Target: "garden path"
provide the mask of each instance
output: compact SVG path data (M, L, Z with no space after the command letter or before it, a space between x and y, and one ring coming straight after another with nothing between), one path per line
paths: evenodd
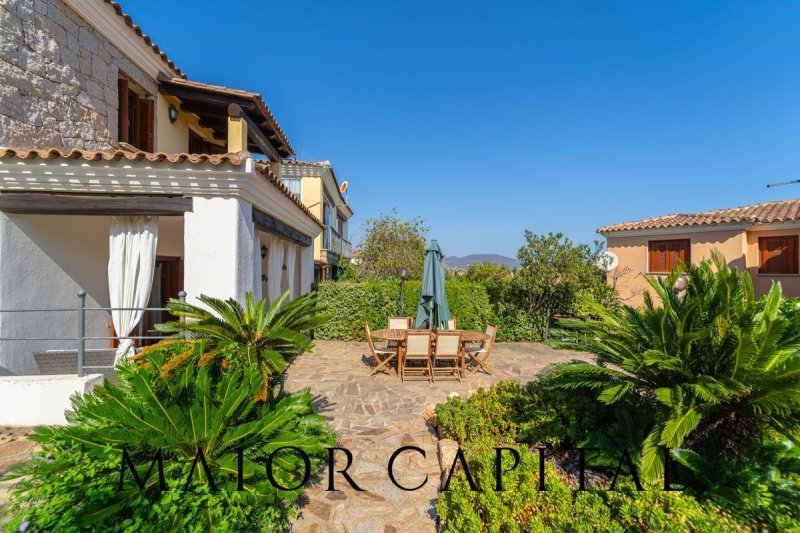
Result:
M309 386L314 395L319 411L328 418L339 436L339 445L352 451L353 463L348 472L364 491L358 492L348 486L340 474L335 474L336 491L327 492L327 471L306 490L299 515L294 522L294 532L343 532L356 533L435 532L435 508L440 475L435 431L425 422L434 405L446 401L448 394L456 392L466 397L476 390L502 380L530 381L548 365L573 359L590 360L586 354L553 349L545 345L530 343L497 343L490 360L495 376L479 373L461 381L438 381L432 384L423 381L403 382L393 373L370 376L367 344L318 341L315 350L298 358L287 372L286 388L292 392ZM387 473L387 464L393 452L402 446L416 446L426 451L425 459L410 450L397 458L394 469L398 483L408 487L416 486L428 476L428 482L420 489L409 493L392 485ZM345 454L338 452L337 465L346 465Z

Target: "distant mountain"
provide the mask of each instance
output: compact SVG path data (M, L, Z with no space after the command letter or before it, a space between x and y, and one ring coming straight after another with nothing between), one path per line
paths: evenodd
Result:
M483 262L488 262L506 265L513 268L519 267L516 259L501 255L495 254L473 254L462 257L457 257L453 256L445 257L446 267L456 269L467 269L470 265Z

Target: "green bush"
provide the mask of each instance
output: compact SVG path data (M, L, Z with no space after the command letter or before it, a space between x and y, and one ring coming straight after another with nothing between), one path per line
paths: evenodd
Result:
M398 316L399 281L372 281L362 282L341 281L321 283L317 289L318 301L322 311L329 317L328 322L315 330L315 337L324 340L363 340L365 321L374 329L386 327L388 316ZM492 317L491 309L485 288L477 283L455 280L447 280L445 286L451 315L456 318L458 327L464 329L483 330ZM408 281L404 285L403 315L415 317L421 292L421 281Z
M597 406L592 394L581 391L568 391L547 387L548 376L546 372L541 379L522 385L514 381L504 381L496 384L487 389L480 389L467 400L456 397L436 406L436 419L443 436L465 444L487 438L497 442L518 442L532 445L545 444L553 447L566 446L577 446L586 443L596 430L606 425L613 418L613 412L604 406Z
M627 478L621 476L617 491L593 490L576 492L575 487L568 485L559 471L547 462L545 470L546 491L539 492L539 452L532 452L523 447L518 449L521 458L519 467L503 476L504 491L495 491L493 441L474 442L466 451L470 472L480 491L471 491L464 474L460 472L454 475L449 491L441 493L437 509L446 531L464 533L483 532L562 531L600 532L647 531L685 532L747 531L747 529L713 506L702 504L690 496L657 490L635 491ZM504 458L504 468L510 468L510 458L507 452Z

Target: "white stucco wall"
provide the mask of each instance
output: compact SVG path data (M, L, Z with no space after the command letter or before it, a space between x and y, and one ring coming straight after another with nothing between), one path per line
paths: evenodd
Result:
M246 292L253 290L255 243L251 204L239 199L218 197L212 198L204 198L194 197L193 202L193 211L185 214L184 243L185 254L184 265L184 284L189 300L196 303L198 295L206 295L226 299L231 297L243 302Z
M28 309L77 308L78 302L77 293L80 287L87 291L86 307L107 307L109 303L107 277L109 216L29 215L11 215L0 213L0 310ZM24 313L0 313L0 338L73 337L77 336L77 312L51 312L34 314ZM35 351L78 348L75 341L0 341L0 375L15 374L36 374L38 370L32 355ZM162 217L159 222L158 255L183 256L183 217ZM109 332L110 316L106 311L87 311L87 336L106 336ZM111 342L107 340L87 341L87 348L107 348Z
M83 377L71 376L8 376L0 377L0 406L8 407L0 410L0 426L24 426L66 424L64 411L71 408L70 398L74 394L84 395L103 382L103 376L99 374L91 374Z

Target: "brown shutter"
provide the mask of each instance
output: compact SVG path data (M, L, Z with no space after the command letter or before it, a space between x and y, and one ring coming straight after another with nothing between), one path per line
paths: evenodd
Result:
M145 151L150 152L154 151L154 100L141 99L139 102L138 138L139 144L136 146Z
M123 78L118 78L118 140L121 142L130 142L128 134L129 120L129 107L128 103L129 91L128 80Z
M777 274L798 274L798 236L779 236L777 237L760 237L758 242L759 246L760 273Z

